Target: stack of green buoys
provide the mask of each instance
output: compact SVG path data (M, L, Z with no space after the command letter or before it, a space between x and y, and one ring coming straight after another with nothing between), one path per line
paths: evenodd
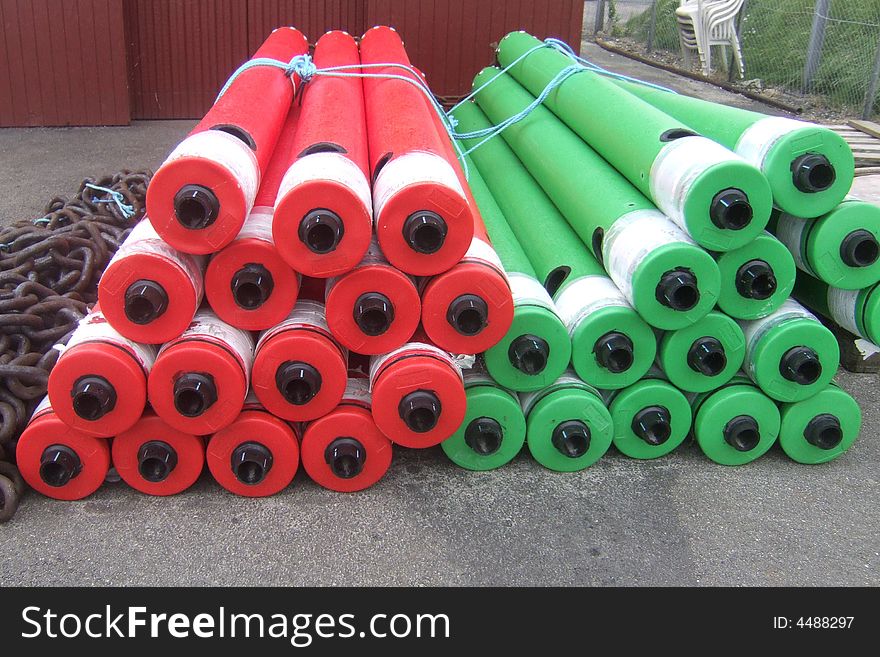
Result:
M471 190L511 284L516 307L513 325L503 341L478 358L476 369L464 373L469 410L460 430L442 446L451 460L466 469L489 470L508 463L525 445L535 460L552 470L572 472L594 465L610 448L632 459L655 459L669 454L689 439L713 462L734 467L750 463L776 446L794 462L818 465L845 454L860 433L861 412L853 397L831 381L839 363L838 337L826 325L835 324L866 341L880 341L880 207L846 196L853 178L853 155L839 135L821 126L715 104L605 75L582 66L566 53L523 32L513 32L498 43L498 68L485 68L475 76L473 97L451 111Z

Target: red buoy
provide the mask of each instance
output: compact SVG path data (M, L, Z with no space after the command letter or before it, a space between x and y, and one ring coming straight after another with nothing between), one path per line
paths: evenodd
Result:
M431 114L434 110L428 103L423 92L410 83L401 80L368 78L364 82L364 90L371 176L373 181L373 208L377 236L385 256L393 265L410 274L425 276L437 274L447 270L460 260L470 244L474 229L472 211L455 169L457 163L448 159L443 141L447 137L438 132ZM390 27L373 27L365 33L360 44L362 64L396 63L409 66L410 62L399 35ZM382 67L368 70L371 74L403 76L422 82L418 75L397 67Z
M393 442L407 447L424 448L438 444L453 434L465 418L466 400L461 369L448 352L426 342L410 342L387 354L373 357L370 369L370 382L372 393L372 413L378 428Z
M180 493L194 484L203 470L205 459L205 445L202 437L174 429L148 409L139 421L130 429L119 434L113 441L112 450L113 464L120 477L131 487L143 493L158 496L166 496Z
M117 331L128 339L147 344L161 344L179 336L189 325L203 298L206 257L188 255L175 250L159 237L148 218L136 225L110 261L99 282L98 300L106 318Z
M352 378L348 382L339 406L327 415L312 422L305 429L301 446L303 465L310 478L323 487L340 492L354 492L370 487L383 477L390 465L392 457L392 444L379 429L371 415L369 384L368 380Z
M281 256L275 246L272 233L273 217L272 207L288 162L298 122L299 106L295 105L290 111L256 198L255 204L235 239L220 251L212 256L207 268L205 279L206 298L214 311L222 320L236 327L248 330L262 330L275 325L288 315L296 300L299 286L299 276Z
M226 324L207 308L202 308L196 314L187 330L178 338L167 343L161 348L148 380L148 396L150 404L158 415L173 428L196 435L210 434L230 424L240 413L248 390L249 378L253 361L254 343L250 333Z
M368 171L367 141L362 80L357 77L339 77L317 75L303 88L302 112L287 170L276 200L273 232L279 252L290 265L305 275L324 278L341 274L349 270L359 262L368 248L372 231L372 205ZM340 66L357 66L360 62L358 45L347 32L331 31L322 36L315 47L314 62L318 69ZM356 68L345 71L355 74Z
M16 462L23 478L33 488L42 494L60 500L76 500L84 498L96 491L103 483L110 465L110 442L104 439L89 436L67 425L54 413L47 396L36 408L30 421L18 441L16 449Z
M253 205L262 175L266 170L291 104L298 79L289 77L282 69L268 66L255 66L240 73L186 139L175 148L155 174L147 190L146 207L158 233L172 246L187 253L206 254L218 251L234 239ZM274 30L254 55L253 59L268 58L287 63L294 57L308 53L308 40L297 30L289 26Z
M97 309L80 321L49 376L48 391L56 415L68 425L88 435L103 437L111 437L133 426L143 412L147 395L147 378L156 358L156 347L128 340L111 327L101 311Z
M287 319L276 326L263 332L258 340L253 371L253 389L258 399L269 412L288 421L306 421L320 417L337 406L346 386L346 350L334 339L327 324L324 303L307 299L300 299Z
M276 494L288 486L293 479L299 466L300 452L297 436L293 427L265 410L252 392L245 403L243 411L230 425L219 431L209 440L207 450L207 463L213 477L225 489L235 494L248 497L262 497Z
M327 322L332 333L345 347L359 354L379 354L386 353L402 345L413 335L420 321L421 301L414 281L410 276L391 266L383 255L377 242L374 238L367 253L357 267L342 276L328 279L326 297Z

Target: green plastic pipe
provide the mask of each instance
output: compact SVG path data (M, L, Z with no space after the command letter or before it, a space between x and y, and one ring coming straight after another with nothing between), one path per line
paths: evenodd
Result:
M861 411L856 401L847 393L836 385L832 384L808 400L781 405L781 427L779 437L780 446L788 456L799 463L808 464L825 463L838 457L848 450L859 435L862 420Z
M656 342L652 330L631 306L530 174L503 140L495 138L474 151L471 158L480 172L470 171L474 180L481 174L501 208L510 228L535 266L538 278L550 293L570 335L572 364L579 377L598 388L623 388L637 381L650 367L656 352ZM471 131L489 126L488 120L476 105L469 103L455 110L459 130Z
M745 245L765 228L772 206L772 195L766 178L755 166L712 140L694 133L688 126L630 94L600 74L585 69L568 77L546 97L544 104L620 172L661 210L706 249L725 251ZM504 37L498 45L497 55L500 65L508 68L511 75L535 96L539 95L558 74L573 65L573 60L559 51L546 46L528 53L542 42L525 32L513 32Z
M506 464L520 452L526 438L526 425L524 416L516 394L498 385L480 365L464 370L464 383L466 392L467 410L461 427L449 438L440 444L448 459L464 469L479 471L495 469Z
M804 219L783 213L775 213L768 227L791 252L797 268L836 287L848 289L858 289L872 285L880 280L880 206L849 197L829 212L816 219Z
M793 257L787 248L771 234L765 231L749 244L731 251L714 254L721 274L721 289L718 300L718 307L730 316L740 319L755 319L766 316L778 308L791 293L794 282L796 270Z
M861 290L848 290L832 287L800 271L798 275L793 294L801 303L850 332L875 344L880 341L880 283Z
M808 311L794 299L789 298L773 313L764 318L738 322L743 331L746 342L744 369L751 379L770 397L778 401L793 402L807 399L826 387L835 373L839 362L839 348L835 336Z
M720 276L716 262L680 229L661 213L619 173L544 107L539 106L525 118L504 130L501 135L591 252L604 266L611 279L646 322L660 328L671 329L683 327L702 317L714 306L720 285ZM473 85L480 86L490 79L494 81L477 96L478 105L496 125L526 107L533 99L515 80L493 68L487 68L477 75ZM495 137L473 152L479 164L479 153L499 138ZM552 249L553 244L542 244L542 248Z
M692 416L690 404L683 393L669 382L658 368L653 367L643 379L622 390L602 391L602 396L609 408L614 426L613 445L624 455L637 459L655 459L670 453L682 443L691 429Z
M700 448L706 456L716 463L729 466L740 465L753 461L766 453L775 442L780 430L780 414L778 406L741 373L719 389L704 393L689 394L693 412L693 434Z
M735 320L718 311L711 311L708 315L689 327L664 333L659 343L658 361L670 382L682 390L690 392L705 392L719 387L731 379L742 366L745 353L745 339L742 330Z
M775 206L796 216L816 216L829 211L841 201L850 189L854 174L854 159L850 147L840 135L820 125L783 117L776 117L679 94L672 93L625 81L614 81L618 85L705 136L734 151L763 172L770 185Z
M606 453L612 443L613 427L611 416L598 391L578 378L573 370L568 370L554 383L541 391L520 394L520 399L527 424L527 445L534 459L548 469L567 472L582 470L594 463Z
M514 317L510 328L500 342L483 353L489 374L501 385L515 391L539 390L555 381L569 365L572 351L568 330L559 317L553 301L537 278L535 270L507 224L501 210L473 162L468 160L469 187L479 209L489 236L508 277L514 302Z

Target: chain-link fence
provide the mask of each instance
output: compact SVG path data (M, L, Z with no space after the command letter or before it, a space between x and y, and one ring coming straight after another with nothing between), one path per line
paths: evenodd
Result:
M743 0L743 6L736 20L741 42L746 77L753 85L772 88L789 94L812 98L816 102L851 116L877 117L880 112L880 0ZM682 0L591 0L585 3L585 33L602 32L633 41L645 50L656 51L667 57L681 52L675 10L682 4ZM726 62L713 51L713 68L719 68ZM706 5L718 0L702 0ZM712 74L727 75L726 71Z

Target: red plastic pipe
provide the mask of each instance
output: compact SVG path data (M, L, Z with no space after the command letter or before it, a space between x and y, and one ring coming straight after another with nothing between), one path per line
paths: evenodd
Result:
M366 255L352 271L327 281L326 302L327 320L330 330L341 344L359 354L379 354L386 353L402 345L413 335L420 321L421 304L418 291L412 278L389 264L383 255L375 238Z
M472 211L455 170L457 164L447 156L442 137L437 130L424 94L412 84L398 79L367 79L364 84L370 168L373 182L373 210L379 243L389 262L407 273L422 276L434 275L447 270L460 260L469 246L474 231ZM375 27L365 32L360 44L362 64L396 63L411 65L398 33L389 27ZM364 71L373 74L386 74L421 80L416 74L397 67L383 67Z
M287 161L288 167L276 200L273 233L280 253L287 262L305 275L324 278L341 274L351 269L361 260L369 245L372 231L372 204L370 191L363 86L360 77L334 77L317 75L304 86L302 98L302 113L293 148ZM314 62L318 68L359 65L360 58L356 41L347 32L331 31L322 36L315 47Z
M96 491L103 483L110 465L110 440L89 436L67 425L53 412L48 396L37 406L28 425L18 440L16 451L16 462L23 478L34 489L44 495L61 500L76 500L84 498Z
M155 412L173 428L196 435L206 435L217 431L231 423L240 413L248 390L250 374L254 356L254 343L250 333L226 324L207 308L202 308L197 313L187 330L178 338L167 343L161 348L148 380L148 399Z
M214 311L222 320L236 327L248 330L262 330L275 325L286 317L296 302L299 286L299 276L277 251L272 233L274 201L287 165L297 129L300 106L295 105L290 111L256 198L255 203L236 238L227 246L210 258L205 278L206 298Z
M293 426L269 413L251 392L245 402L243 411L230 425L214 434L207 445L207 463L213 477L225 489L235 494L248 497L262 497L274 495L288 486L293 479L299 466L300 452L298 437Z
M453 434L465 418L466 400L461 370L449 353L429 343L417 333L413 340L390 353L372 358L370 369L373 417L380 430L393 442L406 447L423 448L438 444Z
M156 496L167 496L179 493L193 485L202 472L205 461L205 444L203 438L171 427L153 412L148 409L139 421L131 428L121 433L113 440L112 451L113 465L124 482L133 488L143 493Z
M258 66L242 71L185 140L175 148L155 174L147 190L146 207L158 233L172 246L187 253L206 254L218 251L235 238L254 203L261 178L267 167L292 102L298 78L289 78L281 68ZM294 57L308 52L308 40L297 30L289 26L274 30L254 55L253 59L268 58L287 63Z
M392 444L379 429L371 414L371 400L368 380L361 378L350 378L339 406L327 415L310 423L304 431L301 448L303 465L310 478L323 487L340 492L354 492L370 487L382 478L389 468L392 457Z
M112 437L134 425L141 416L147 399L147 378L156 358L156 347L127 340L112 327L98 308L80 321L49 376L48 391L55 413L68 425L88 435L103 437Z
M276 326L263 332L258 340L253 371L253 389L258 399L269 412L288 421L306 421L318 418L337 406L346 386L346 350L335 340L327 324L324 304L310 299L300 299L287 319Z
M155 231L150 220L145 218L136 225L110 261L99 282L98 299L106 318L117 331L128 339L149 344L161 344L178 336L186 329L202 301L204 290L205 257L181 253L164 242Z

